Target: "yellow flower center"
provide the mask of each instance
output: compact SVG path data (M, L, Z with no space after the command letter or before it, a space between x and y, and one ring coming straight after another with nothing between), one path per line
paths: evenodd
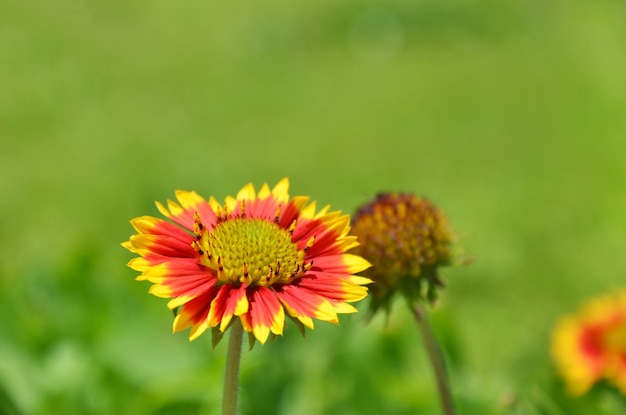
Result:
M231 218L220 221L212 230L207 230L196 215L195 233L197 238L193 246L201 257L204 265L216 271L219 281L223 283L244 283L265 286L288 283L301 276L312 265L304 263L304 251L299 249L296 244L292 242L292 236L290 232L280 227L274 222L262 219L236 218Z

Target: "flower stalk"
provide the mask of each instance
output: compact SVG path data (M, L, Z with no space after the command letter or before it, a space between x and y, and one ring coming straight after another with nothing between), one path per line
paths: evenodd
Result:
M443 413L445 415L455 415L454 405L444 360L440 348L429 324L427 318L426 313L423 307L420 303L410 303L412 313L415 318L419 330L426 349L429 360L436 378L436 382Z
M243 329L238 318L232 324L230 337L228 347L226 364L225 368L224 383L222 406L222 415L236 415L238 390L239 371L241 356Z

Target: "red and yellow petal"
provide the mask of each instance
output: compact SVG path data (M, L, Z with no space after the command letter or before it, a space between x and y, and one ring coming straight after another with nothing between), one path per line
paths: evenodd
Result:
M142 234L137 234L132 236L123 246L133 252L143 256L150 254L155 254L161 256L176 258L189 258L197 256L197 254L190 244L166 235Z
M131 268L137 271L143 272L144 274L156 267L160 266L165 263L172 260L172 258L166 257L159 255L150 254L146 254L145 256L131 259L127 264ZM122 244L127 249L131 250L129 241ZM192 258L187 258L184 260L191 261L197 264L197 260ZM144 280L147 278L142 278L143 275L137 278L137 280ZM178 262L182 259L177 259Z
M193 340L200 336L208 327L208 322L207 318L210 311L210 306L213 300L219 291L219 287L214 286L203 294L184 304L181 308L173 323L173 332L178 332L191 327L189 339Z
M209 274L204 273L202 274L188 275L183 277L169 278L158 284L152 286L150 292L155 295L164 298L174 298L168 304L169 309L173 309L201 295L214 286L217 282L217 278Z
M350 216L341 216L329 226L322 227L315 235L315 242L312 247L308 250L307 255L311 257L339 254L346 251L345 247L350 248L356 238L351 238L353 241L348 240L345 246L342 238L344 237L347 229L349 229Z
M271 196L264 199L258 198L251 202L246 202L245 207L245 213L246 217L251 218L258 218L262 219L273 220L276 214L279 209L278 202Z
M337 313L331 302L326 298L305 288L294 285L285 285L276 291L276 295L289 314L299 320L306 326L312 329L313 325L311 318L313 318L334 323L338 323Z
M149 256L135 258L128 262L128 266L143 273L136 278L139 281L146 280L155 283L161 283L168 278L173 277L199 274L207 271L199 262L198 258L171 258L154 255L147 255Z
M243 216L249 218L273 219L278 209L278 201L270 194L268 185L264 184L258 195L255 192L253 185L250 183L239 191L236 198L227 198L227 207L231 207L228 211L232 217L238 217Z
M344 302L355 302L361 300L367 296L368 291L367 287L358 284L340 275L320 272L312 272L310 271L297 282L297 286L308 289L308 290L328 299ZM367 283L371 282L368 278L352 276L353 279L359 278L363 283Z
M260 286L248 290L249 309L247 313L241 315L240 318L245 331L252 332L257 340L262 344L266 342L270 332L278 335L282 335L284 326L284 310L280 303L274 290Z
M345 275L356 274L370 267L372 265L366 260L359 256L351 254L340 254L336 255L330 255L317 257L314 261L314 269L328 273L336 273Z
M187 229L191 231L193 230L194 219L196 212L199 216L203 224L208 227L213 227L217 222L217 217L215 211L216 203L213 199L208 202L195 192L177 190L176 197L179 203L174 202L170 200L167 201L167 208L159 202L155 202L160 213Z
M308 197L301 196L297 196L292 199L288 204L281 209L278 225L287 230L295 220L299 219L300 213L302 208L306 203L308 201ZM298 237L297 236L293 236L294 240Z
M212 302L210 311L207 318L209 326L214 327L219 325L220 331L224 332L228 326L233 316L242 314L248 311L249 304L246 295L246 287L245 283L238 287L228 284L221 286L219 293Z
M225 330L233 316L240 316L248 312L249 308L249 302L247 296L247 285L243 283L240 287L233 289L225 309L224 314L220 323L220 329L223 333Z
M233 287L231 284L220 285L218 293L212 301L211 303L209 312L207 318L208 325L211 327L214 327L218 325L222 319L226 306L228 302L228 298L230 294Z
M193 237L190 233L175 225L162 219L155 218L150 216L143 216L132 219L130 222L134 229L141 234L162 235L171 237L179 240L183 242L190 243Z
M181 226L189 230L193 230L194 216L192 211L184 210L178 203L168 200L166 208L160 201L155 203L160 213L166 217L172 220Z

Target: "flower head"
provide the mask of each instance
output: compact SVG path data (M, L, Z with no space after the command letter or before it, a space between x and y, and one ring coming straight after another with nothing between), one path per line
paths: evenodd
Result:
M373 265L365 274L373 280L371 310L374 314L381 306L388 310L390 301L395 292L400 291L412 302L426 299L434 303L437 296L437 289L444 285L438 274L438 267L451 263L453 259L452 246L454 237L442 212L426 199L409 194L381 193L374 200L358 209L354 218L353 231L361 243L356 252L371 261Z
M177 202L168 201L167 207L157 202L158 211L173 222L148 216L133 219L131 223L137 232L123 246L141 256L131 260L128 266L143 273L136 279L153 282L149 292L156 296L171 299L167 306L172 309L180 308L173 324L174 333L191 327L190 340L196 339L208 328L212 328L214 345L218 343L234 317L238 317L252 339L264 343L270 334L282 336L286 311L304 335L304 326L313 329L313 318L338 324L337 313L351 313L357 310L348 303L364 299L370 279L354 275L371 266L367 261L345 251L357 245L356 237L349 235L350 216L330 211L328 205L317 213L315 202L308 203L308 197L299 196L289 199L288 180L283 178L271 191L266 183L256 192L252 184L244 185L235 198L228 196L222 206L213 197L207 201L194 192L176 191Z
M566 316L556 326L553 333L551 351L558 369L565 381L568 391L573 395L581 395L588 391L595 383L601 380L606 380L618 388L622 393L626 395L626 291L612 295L608 295L593 299L583 306L577 314Z

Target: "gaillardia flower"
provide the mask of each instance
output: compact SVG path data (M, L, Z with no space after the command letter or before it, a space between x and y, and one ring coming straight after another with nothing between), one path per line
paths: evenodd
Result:
M364 274L376 283L372 285L370 309L372 314L382 307L389 309L391 299L396 292L402 292L411 303L425 299L434 302L437 296L437 288L443 287L443 282L438 274L438 267L449 264L453 261L452 247L454 238L444 214L427 200L410 194L381 193L374 200L359 208L356 212L352 232L359 238L360 244L355 251L370 261L373 266Z
M174 333L191 327L190 340L194 340L211 327L215 346L236 316L240 319L243 329L263 344L270 334L282 336L286 315L292 319L304 335L304 326L313 329L313 318L338 324L337 313L351 313L357 310L348 303L364 299L370 279L354 275L371 266L367 261L346 251L358 245L356 237L349 235L350 217L339 212L329 212L328 205L317 213L315 202L308 203L308 197L298 196L290 199L288 193L289 181L283 178L271 191L266 183L256 192L252 184L244 185L235 198L228 196L222 206L213 197L207 201L194 192L176 191L178 203L168 200L167 207L157 202L158 211L173 222L148 216L133 219L131 223L137 232L123 246L141 256L131 260L128 266L143 273L136 279L153 283L149 291L156 296L171 299L167 306L172 309L179 309L173 324Z
M626 291L593 299L583 306L577 314L566 316L556 326L553 333L551 351L556 365L566 384L568 391L573 395L581 395L588 391L597 381L605 380L618 388L622 394L626 394Z

